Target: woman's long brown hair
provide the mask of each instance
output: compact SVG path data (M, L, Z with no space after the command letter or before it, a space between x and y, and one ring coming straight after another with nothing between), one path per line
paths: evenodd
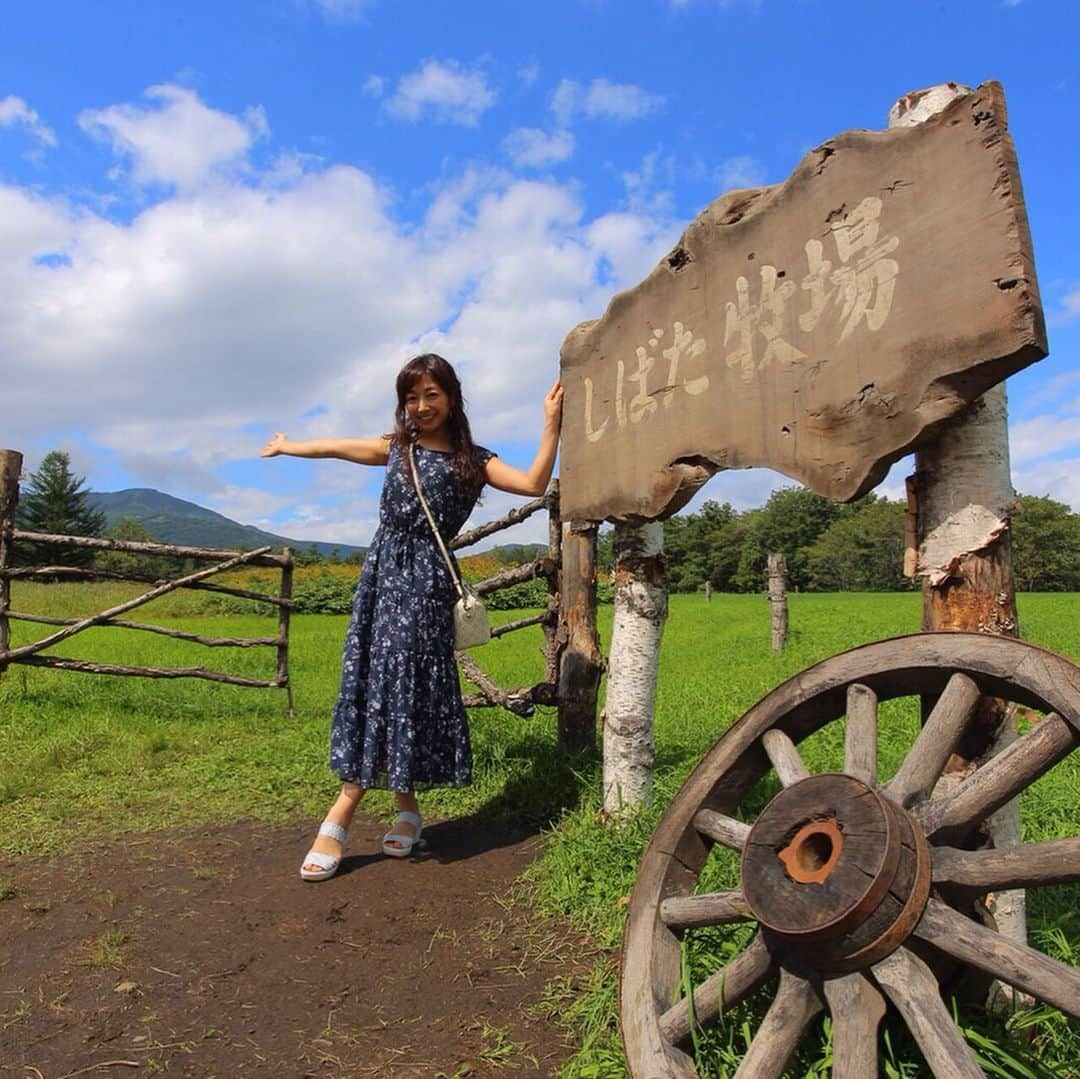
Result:
M485 482L484 471L478 459L464 407L460 382L451 364L441 356L429 353L417 356L406 363L399 373L396 381L397 403L395 414L395 427L392 437L403 455L407 454L409 444L416 440L416 432L409 422L405 401L410 391L427 374L447 395L450 401L450 411L447 423L447 430L453 450L452 466L456 479L463 491L471 497L478 495Z

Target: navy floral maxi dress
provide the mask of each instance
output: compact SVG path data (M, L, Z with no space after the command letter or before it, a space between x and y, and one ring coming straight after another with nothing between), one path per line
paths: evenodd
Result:
M402 792L435 786L464 786L471 781L471 752L467 722L453 650L452 607L457 594L411 481L406 455L392 443L380 503L380 522L366 555L345 640L340 694L333 713L330 752L330 769L343 780L368 788L381 787ZM467 520L477 499L463 494L453 475L451 454L416 445L415 463L428 505L447 544ZM489 450L476 448L482 466L494 455Z

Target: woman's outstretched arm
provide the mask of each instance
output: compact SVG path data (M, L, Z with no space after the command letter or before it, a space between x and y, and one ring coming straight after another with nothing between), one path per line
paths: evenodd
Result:
M507 464L496 457L490 458L485 467L486 480L493 487L514 494L537 496L545 492L552 473L560 434L563 388L558 380L544 398L545 419L538 450L534 460L528 470L521 470Z
M387 463L390 443L388 438L362 439L328 439L301 441L289 440L282 432L277 432L261 451L260 456L271 457L282 455L311 458L334 458L367 465L383 465Z

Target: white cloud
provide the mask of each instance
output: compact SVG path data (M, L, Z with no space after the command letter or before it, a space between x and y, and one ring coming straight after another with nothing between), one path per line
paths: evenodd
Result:
M375 74L371 74L364 82L362 88L362 93L366 96L377 98L381 98L385 91L385 80L382 76Z
M735 189L759 187L764 183L765 175L764 167L761 162L749 155L738 155L726 159L715 169L715 180L721 192Z
M394 374L408 356L432 346L448 354L462 374L477 439L531 456L541 421L541 397L557 374L560 341L576 323L601 315L613 289L635 284L671 245L669 220L631 209L589 221L574 185L522 180L503 170L474 167L427 192L427 213L418 226L395 218L393 197L358 168L294 160L261 172L235 155L254 136L251 122L207 109L186 93L130 115L100 110L128 133L133 161L154 175L193 178L183 190L164 193L129 221L118 222L63 198L0 184L0 368L18 373L5 392L5 441L25 452L55 445L59 432L78 432L81 468L99 490L95 470L113 476L118 463L134 481L202 502L243 521L253 514L284 535L361 543L370 538L379 475L336 462L257 461L258 450L274 428L296 437L381 433L391 425ZM210 130L246 133L188 167L162 165L155 140L140 126L174 106L193 109ZM256 467L270 492L263 500L248 477ZM282 504L305 508L304 517L281 514ZM193 182L217 168L217 183Z
M651 93L635 85L614 83L602 78L594 79L584 96L583 107L585 114L591 117L602 117L625 122L645 116L661 108L665 100L663 96Z
M536 60L519 68L517 73L519 78L525 86L530 86L534 85L538 78L540 73L540 67Z
M1049 318L1051 325L1058 326L1063 325L1072 321L1080 316L1080 287L1072 289L1063 295L1060 302L1060 309Z
M475 126L482 114L494 105L498 94L488 86L485 74L477 69L470 70L453 60L441 61L432 59L425 62L418 70L403 77L399 82L393 96L386 100L384 107L392 117L414 123L426 115L438 123Z
M11 127L18 125L26 129L35 140L45 146L54 148L57 144L57 139L53 131L40 121L38 113L27 105L24 100L13 95L9 95L0 100L0 127Z
M201 102L195 92L180 86L166 84L151 87L144 93L152 104L140 106L128 103L95 110L85 110L79 117L79 124L89 135L110 143L117 156L131 159L132 177L138 184L164 184L187 188L203 183L216 171L242 163L255 139L268 135L268 124L264 112L258 108L250 109L240 118L208 107Z
M373 4L374 0L312 0L318 10L330 21L342 22L355 21L361 18L367 9Z
M573 154L575 144L573 135L569 131L561 130L549 134L541 130L533 128L519 128L509 134L503 142L503 149L518 167L541 168L567 160Z
M572 80L563 78L560 82L553 93L550 106L558 125L562 128L567 127L580 107L583 94L580 84Z
M594 79L586 88L576 81L563 78L553 93L550 106L559 126L565 128L579 112L590 118L600 118L625 122L643 117L662 108L666 99L661 95L652 93L632 84L618 84L603 78Z

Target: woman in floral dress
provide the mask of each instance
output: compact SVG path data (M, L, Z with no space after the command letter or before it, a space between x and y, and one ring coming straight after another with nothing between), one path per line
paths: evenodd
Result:
M330 768L344 783L300 869L304 880L326 880L338 870L354 811L366 789L380 787L394 790L400 814L382 843L386 855L403 858L411 852L423 828L415 791L435 786L463 786L471 781L471 755L467 722L453 651L452 607L457 594L418 498L408 464L411 445L418 481L446 544L467 520L485 483L512 494L541 495L547 488L557 451L563 389L557 381L544 399L545 421L536 457L527 471L514 468L472 441L458 378L448 361L432 353L410 360L398 374L394 433L380 438L292 441L277 432L261 454L340 459L360 464L386 466L379 525L366 555L345 642L340 696L334 709L330 745Z

